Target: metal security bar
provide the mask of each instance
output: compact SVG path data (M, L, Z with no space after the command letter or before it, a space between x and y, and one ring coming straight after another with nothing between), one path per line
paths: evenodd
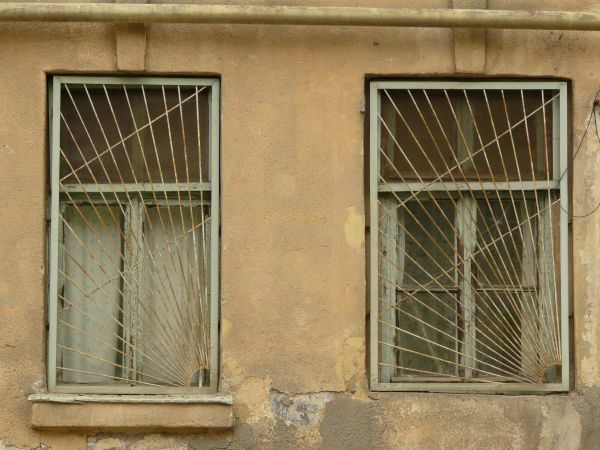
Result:
M370 86L370 203L371 389L378 390L505 391L526 392L567 390L569 385L568 356L568 203L566 109L566 83L560 82L430 82L375 81Z
M119 393L176 393L216 389L218 376L219 246L219 81L213 79L133 78L58 76L53 78L50 95L51 157L49 324L48 380L50 390L57 392Z

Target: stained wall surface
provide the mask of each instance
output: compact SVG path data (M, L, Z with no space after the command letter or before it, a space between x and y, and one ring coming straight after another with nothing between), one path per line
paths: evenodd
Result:
M570 80L572 146L578 144L591 113L591 104L599 84L600 34L593 32L528 31L491 30L484 33L457 34L445 29L398 29L337 27L149 25L144 32L105 24L0 24L0 324L0 448L106 449L179 448L474 449L594 449L600 447L600 214L573 221L572 345L574 357L574 387L566 395L524 396L369 393L366 371L365 179L365 81L372 76L425 77L540 77ZM142 74L209 75L221 78L222 238L221 391L233 393L236 424L231 432L166 435L110 435L94 433L39 432L32 429L27 395L45 389L45 241L47 185L47 75L55 73L124 74L123 68ZM574 214L588 213L600 200L600 144L593 129L585 137L573 166ZM438 0L279 0L252 3L450 8L453 2ZM589 10L597 6L593 0L487 0L489 9L533 9Z

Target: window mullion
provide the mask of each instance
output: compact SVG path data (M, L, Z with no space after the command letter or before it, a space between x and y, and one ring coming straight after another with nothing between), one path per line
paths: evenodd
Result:
M394 280L403 275L403 268L399 266L400 256L397 251L398 243L398 230L396 201L391 194L384 194L381 198L382 207L380 213L382 217L380 222L381 232L386 235L386 239L380 240L380 286L379 290L382 301L380 313L380 341L386 344L380 344L381 357L380 376L383 382L389 382L396 373L397 358L396 360L397 349L390 345L398 345L399 338L396 334L397 314L396 308L397 290Z
M463 347L460 357L465 378L471 378L475 367L476 329L475 325L476 315L476 303L473 270L473 264L472 255L475 250L477 236L476 231L476 201L470 194L457 201L456 226L459 236L459 240L462 244L459 248L459 261L462 261L462 272L459 278L459 286L464 324Z
M474 374L476 351L476 306L475 289L473 283L473 264L472 257L474 253L477 241L477 226L476 222L477 214L477 201L471 193L466 193L457 199L456 228L459 235L459 245L456 250L462 253L459 253L459 262L462 262L462 271L459 281L459 285L464 323L463 346L460 356L460 362L465 378L472 378ZM456 138L456 148L458 161L463 161L462 170L466 172L474 168L473 158L469 156L473 152L474 134L474 126L470 110L464 97L459 97L455 107L458 120Z
M141 357L139 347L142 341L140 337L142 333L140 317L140 302L143 294L140 288L143 278L143 249L141 244L143 237L143 224L144 204L137 198L132 198L130 203L126 208L126 214L124 226L124 257L125 257L123 274L124 280L123 297L123 328L124 340L126 344L125 354L129 355L123 365L128 369L125 377L135 383L139 378Z
M379 290L382 301L379 313L380 341L385 344L380 344L381 364L379 368L380 378L383 382L389 382L397 373L398 357L403 353L396 347L401 347L401 337L398 332L397 327L398 312L396 308L397 300L397 287L395 282L399 281L398 285L402 285L402 280L404 269L399 263L405 259L398 252L399 227L397 202L392 194L385 194L380 197L381 203L380 215L381 219L380 225L382 233L389 238L380 241L380 267L381 273ZM397 125L397 113L390 107L381 110L383 121L395 132ZM387 139L381 139L381 144L387 155L396 155L393 139Z

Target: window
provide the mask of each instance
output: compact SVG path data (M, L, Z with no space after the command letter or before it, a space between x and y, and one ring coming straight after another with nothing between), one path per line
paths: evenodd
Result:
M536 391L568 390L568 206L566 108L566 84L562 82L429 82L377 81L370 84L370 337L371 386L373 390Z
M218 371L219 213L219 81L212 79L79 77L58 76L53 78L50 95L51 129L49 268L49 389L56 392L111 393L148 393L193 392L216 389Z

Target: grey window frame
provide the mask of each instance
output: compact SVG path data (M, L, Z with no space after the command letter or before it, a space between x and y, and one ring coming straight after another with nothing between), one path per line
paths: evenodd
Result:
M567 82L561 81L548 81L544 80L528 81L383 81L375 80L368 83L369 121L369 250L369 379L371 391L416 391L510 393L543 393L568 391L570 386L569 323L570 286L569 271L569 229L568 128ZM560 194L560 235L559 239L560 257L560 316L562 365L561 382L535 385L523 383L488 382L484 383L406 382L381 382L379 375L379 351L378 338L379 334L378 249L379 242L378 223L378 194L387 190L381 188L379 181L380 167L379 147L380 143L380 129L378 117L381 111L381 92L385 89L462 89L466 90L487 89L517 90L524 89L550 89L559 91L558 99L553 102L554 119L552 139L554 156L553 178ZM404 185L396 182L393 191L399 193L423 188L426 184L417 182ZM481 183L473 182L477 189L481 190ZM510 181L503 188L510 188ZM430 186L431 190L435 190L435 186Z
M220 300L220 79L214 78L167 77L65 76L52 76L48 89L50 181L50 194L48 212L50 223L48 233L48 263L49 267L47 299L47 324L48 328L47 341L47 379L48 391L56 393L115 394L196 394L204 392L216 392L219 384L219 328ZM211 220L210 243L210 385L206 387L185 387L123 386L99 385L93 386L63 385L57 384L56 375L57 345L57 334L59 245L60 236L59 215L61 205L59 184L60 176L60 121L61 85L70 83L117 85L141 85L206 86L209 90L209 169L210 182L172 184L171 188L199 190L210 192ZM77 185L67 186L70 192L77 192Z

